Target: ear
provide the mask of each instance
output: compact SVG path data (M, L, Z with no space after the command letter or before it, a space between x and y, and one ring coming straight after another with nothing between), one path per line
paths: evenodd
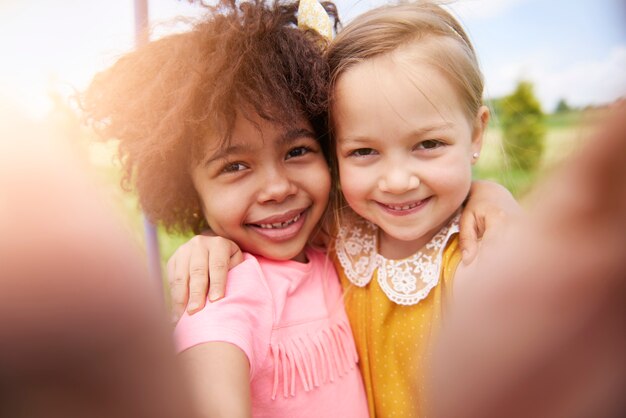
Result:
M474 120L472 136L472 140L471 149L472 154L480 153L482 146L483 136L488 124L490 117L490 112L488 107L483 105L479 109ZM474 163L476 160L474 158Z

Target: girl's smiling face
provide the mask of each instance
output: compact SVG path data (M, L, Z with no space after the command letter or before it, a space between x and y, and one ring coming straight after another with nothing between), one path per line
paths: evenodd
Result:
M367 59L349 68L337 79L332 107L337 158L342 192L349 205L356 213L380 227L380 253L389 258L402 258L410 256L428 242L459 208L467 196L471 183L471 167L476 159L472 155L480 151L483 131L489 116L487 108L483 106L474 118L468 119L458 93L446 77L432 66L420 62L415 57L415 46L400 48L390 53Z
M330 176L327 163L309 122L301 120L291 128L269 122L257 116L249 120L238 114L230 142L209 147L204 160L192 170L193 183L202 201L203 211L210 228L215 234L231 239L245 251L272 259L305 261L303 250L326 208L330 189Z

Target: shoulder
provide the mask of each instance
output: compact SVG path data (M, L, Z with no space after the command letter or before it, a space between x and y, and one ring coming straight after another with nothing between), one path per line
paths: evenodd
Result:
M208 302L202 310L192 315L185 313L176 326L174 333L177 351L181 352L199 344L218 341L234 344L246 353L250 361L252 369L256 360L264 358L265 354L263 348L269 340L274 322L273 298L257 258L248 254L244 254L244 261L229 272L224 299Z
M244 261L239 264L231 269L228 274L229 278L237 278L248 275L252 275L260 277L264 277L260 266L263 261L263 259L255 256L255 255L245 252L243 254Z
M246 294L250 293L250 296L263 299L271 298L271 292L268 283L267 277L271 272L266 271L266 260L248 253L243 253L244 261L229 270L225 286L225 297L219 301L233 303L238 302L241 294Z
M265 309L272 306L272 293L268 284L267 275L262 266L264 260L248 253L244 253L244 261L230 270L227 279L225 289L225 295L223 299L206 304L207 313L216 310L222 311L224 307L241 308L246 306L250 309ZM217 315L215 312L211 315Z
M332 283L338 283L338 276L333 259L326 250L318 248L307 248L307 256L311 265L311 275L320 277L325 282L329 281Z
M489 265L499 265L506 262L506 257L501 256L505 253L503 249L511 247L509 244L513 238L512 232L524 226L515 224L506 224L499 230L498 234L487 234L480 241L476 257L468 264L462 262L458 263L454 277L454 288L455 298L461 297L468 292L482 279L483 272L487 270Z

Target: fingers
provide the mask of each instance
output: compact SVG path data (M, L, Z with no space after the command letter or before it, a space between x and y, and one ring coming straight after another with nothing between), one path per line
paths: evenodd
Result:
M235 243L231 242L231 249L230 264L230 268L232 268L237 265L243 262L244 258L243 254L240 249Z
M209 273L211 282L209 292L209 301L213 302L224 297L227 275L229 269L235 266L243 261L243 256L238 246L229 240L217 237L212 240L211 251L211 256L209 260Z
M472 185L470 196L462 215L460 235L460 246L463 253L463 263L467 264L474 260L480 248L480 242L489 239L499 233L505 223L522 214L521 208L507 189L500 185L489 181L474 181Z
M230 251L230 246L221 246L217 245L211 253L211 257L209 261L209 271L211 282L209 292L209 300L212 302L224 298L226 279L229 267Z
M189 270L189 302L187 306L187 313L192 314L200 310L205 306L209 282L209 256L213 257L212 250L206 248L202 239L203 237L198 236L193 238L190 242L191 248L189 260L187 265Z
M511 211L507 212L495 208L485 213L484 217L481 222L478 223L477 230L478 237L482 240L487 239L498 234L506 227L508 223L511 223L518 219L520 215L516 214Z
M171 295L173 320L177 321L185 310L191 315L205 307L207 298L207 292L209 292L209 301L215 301L224 297L228 271L243 261L243 255L235 243L227 239L215 236L199 235L194 237L177 250L168 262L168 277Z
M473 214L463 210L460 223L459 244L462 254L462 260L464 264L469 264L476 257L478 250L478 243L479 237L478 233L479 229L478 223Z
M189 258L185 265L189 267L189 303L187 307L187 312L192 314L202 309L206 303L208 290L208 298L210 302L216 301L224 297L227 278L229 269L235 266L243 261L243 256L238 246L231 241L222 237L201 235L195 237L187 244L191 249Z
M184 267L188 265L189 256L187 247L183 246L176 251L168 261L167 266L168 279L171 301L172 321L176 323L182 315L187 305L188 297L188 272Z

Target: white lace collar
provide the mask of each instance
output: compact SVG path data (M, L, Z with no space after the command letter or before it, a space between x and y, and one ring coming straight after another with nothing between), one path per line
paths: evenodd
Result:
M415 305L427 296L432 288L436 286L439 280L442 262L443 250L451 235L459 231L459 215L457 215L428 242L422 249L406 259L398 260L390 260L377 253L378 227L368 221L361 219L355 220L340 228L336 244L336 253L348 280L356 286L364 287L371 281L374 271L378 268L377 279L381 288L390 300L401 305Z

